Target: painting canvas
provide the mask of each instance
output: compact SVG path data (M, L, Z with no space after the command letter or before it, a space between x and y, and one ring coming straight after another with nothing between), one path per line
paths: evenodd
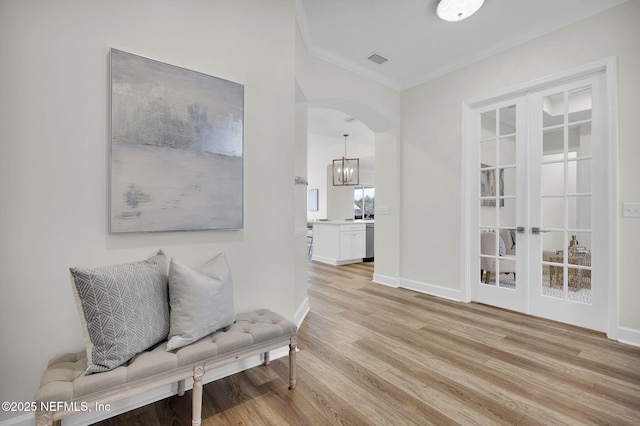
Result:
M504 196L504 169L499 169L499 181L496 180L496 172L495 168L490 170L481 170L480 192L481 197L496 197L497 191L497 187L499 184L500 192L500 196ZM480 204L482 206L496 206L496 198L491 199L481 199ZM484 169L490 167L488 164L481 164L481 169ZM500 199L500 207L504 207L504 199Z
M243 85L111 48L111 158L110 191L110 231L114 233L227 229L239 229L243 227L243 124L244 90Z

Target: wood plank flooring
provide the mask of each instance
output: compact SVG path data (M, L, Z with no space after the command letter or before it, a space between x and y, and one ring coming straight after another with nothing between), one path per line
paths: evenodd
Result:
M311 310L299 331L298 384L294 391L287 390L288 367L286 357L204 386L203 425L451 425L515 425L640 425L640 349L608 340L603 334L474 303L462 304L402 289L395 289L372 283L373 265L368 263L335 267L309 261L308 281ZM189 425L191 396L188 391L184 397L175 396L99 423L104 426L125 425Z

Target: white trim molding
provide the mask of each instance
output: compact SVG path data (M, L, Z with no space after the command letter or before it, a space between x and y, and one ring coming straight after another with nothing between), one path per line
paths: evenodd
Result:
M294 322L298 328L299 329L310 310L309 298L307 296L300 305L296 311L294 315Z
M418 292L435 296L454 301L461 302L462 300L462 292L457 289L452 289L447 287L443 287L438 285L425 283L407 279L401 279L400 282L401 283L400 287Z
M459 289L454 289L407 279L390 277L377 274L374 274L372 282L378 284L387 286L393 288L403 288L417 292L459 302L462 302L462 293Z
M622 343L638 347L640 347L640 330L630 328L626 327L618 327L617 332L617 340Z
M393 277L383 275L374 273L373 276L372 282L390 287L395 288L396 288L400 287L398 279Z

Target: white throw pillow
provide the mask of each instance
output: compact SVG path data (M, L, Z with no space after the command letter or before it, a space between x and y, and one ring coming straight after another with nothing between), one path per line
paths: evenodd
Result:
M235 321L235 314L232 277L224 254L220 253L200 267L193 269L172 258L170 265L168 278L169 284L170 324L169 340L167 344L168 351L182 347L231 324Z

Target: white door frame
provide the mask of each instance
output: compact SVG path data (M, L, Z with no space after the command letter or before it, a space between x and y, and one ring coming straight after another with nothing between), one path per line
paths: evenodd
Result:
M608 233L611 237L610 248L606 261L609 266L607 280L608 307L607 312L607 336L611 339L618 340L618 272L619 268L618 253L619 228L618 224L619 210L618 185L618 141L617 80L616 57L611 57L509 88L481 97L462 102L462 134L461 209L460 272L462 280L461 296L462 302L471 302L471 280L478 280L477 271L470 268L472 256L477 255L471 252L471 232L477 232L477 224L472 223L475 219L471 213L471 202L477 202L477 189L473 184L473 178L477 168L477 158L471 155L467 146L474 140L473 136L477 129L474 126L473 110L487 104L497 103L503 100L563 83L578 78L601 72L605 73L606 110L605 121L607 130L606 137L609 142L606 146L605 158L601 159L607 164L607 214L609 218Z

